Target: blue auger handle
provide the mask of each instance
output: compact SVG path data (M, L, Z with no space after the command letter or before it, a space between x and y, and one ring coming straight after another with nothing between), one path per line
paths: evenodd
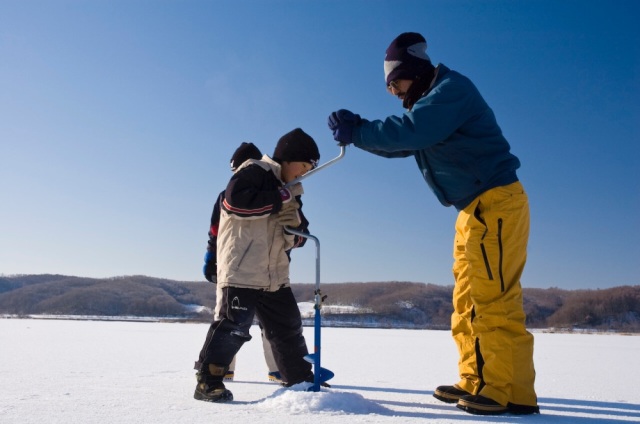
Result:
M314 353L306 355L304 359L314 365L314 384L309 389L309 391L319 392L321 384L334 376L333 372L327 369L321 367L321 310L323 298L320 289L320 243L318 238L310 234L305 233L285 227L286 231L292 234L314 240L316 247L316 274L314 304L315 313L314 320Z
M314 307L315 311L314 322L314 353L306 355L304 359L314 365L314 384L309 389L309 391L319 392L322 383L334 377L334 373L327 369L321 367L321 309L323 300L320 290L320 243L318 238L313 235L294 230L289 227L285 227L286 231L292 234L300 236L314 241L316 246L316 271L315 294L315 303ZM332 165L344 157L346 149L345 145L340 145L340 152L338 156L286 184L285 189L299 182L315 173Z

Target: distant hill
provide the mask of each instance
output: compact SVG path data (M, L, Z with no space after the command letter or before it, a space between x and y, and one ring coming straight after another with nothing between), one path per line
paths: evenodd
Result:
M205 305L212 306L215 301L215 286L209 283L189 283L139 276L118 277L106 279L95 279L56 275L20 275L0 278L0 313L22 315L41 314L64 315L141 316L197 318L200 314L195 306Z
M141 276L127 276L104 279L96 279L58 275L17 275L13 276L0 276L0 314L21 316L40 315L131 317L153 317L200 321L210 321L215 303L215 285L205 282L185 282ZM323 310L323 323L330 325L449 329L450 325L452 286L393 281L378 282L322 284L322 294L327 296ZM528 328L540 328L586 329L640 332L640 286L623 286L600 290L523 289ZM293 283L292 288L299 302L313 302L314 285Z

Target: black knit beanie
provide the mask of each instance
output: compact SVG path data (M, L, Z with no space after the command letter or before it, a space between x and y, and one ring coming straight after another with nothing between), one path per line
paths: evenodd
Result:
M412 32L407 32L401 34L393 40L387 49L384 62L384 69L386 82L387 86L392 80L402 79L413 80L419 75L424 72L426 68L432 66L431 61L426 52L427 47L427 43L425 39L421 34Z
M311 163L315 168L320 158L318 147L312 137L307 134L300 128L296 128L280 138L275 148L273 155L273 159L278 163L287 162L306 162Z
M258 148L252 143L247 142L243 142L236 150L233 155L231 159L230 166L232 171L234 171L244 162L249 159L254 159L258 160L262 158L262 154Z

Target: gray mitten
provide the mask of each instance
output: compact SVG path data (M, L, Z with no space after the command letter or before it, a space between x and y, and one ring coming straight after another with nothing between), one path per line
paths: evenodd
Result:
M286 226L290 227L295 228L301 225L301 221L300 216L297 209L290 209L284 210L278 214L278 221L282 226Z
M291 193L293 197L301 196L304 192L303 188L301 183L297 183L292 186L288 187L288 189Z

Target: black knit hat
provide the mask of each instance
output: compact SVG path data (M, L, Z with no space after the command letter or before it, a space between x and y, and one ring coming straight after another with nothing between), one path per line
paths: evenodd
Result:
M402 79L414 80L420 74L431 64L430 59L426 52L427 47L427 43L424 37L418 33L408 32L401 34L393 40L387 49L384 64L385 77L387 85L393 80Z
M244 162L249 159L254 159L258 160L262 158L262 154L258 148L252 143L247 142L243 142L236 150L233 155L231 159L230 166L232 171L234 171Z
M320 158L319 150L314 140L300 128L297 128L281 137L274 150L273 159L280 163L285 162L306 162L311 163L315 168Z

